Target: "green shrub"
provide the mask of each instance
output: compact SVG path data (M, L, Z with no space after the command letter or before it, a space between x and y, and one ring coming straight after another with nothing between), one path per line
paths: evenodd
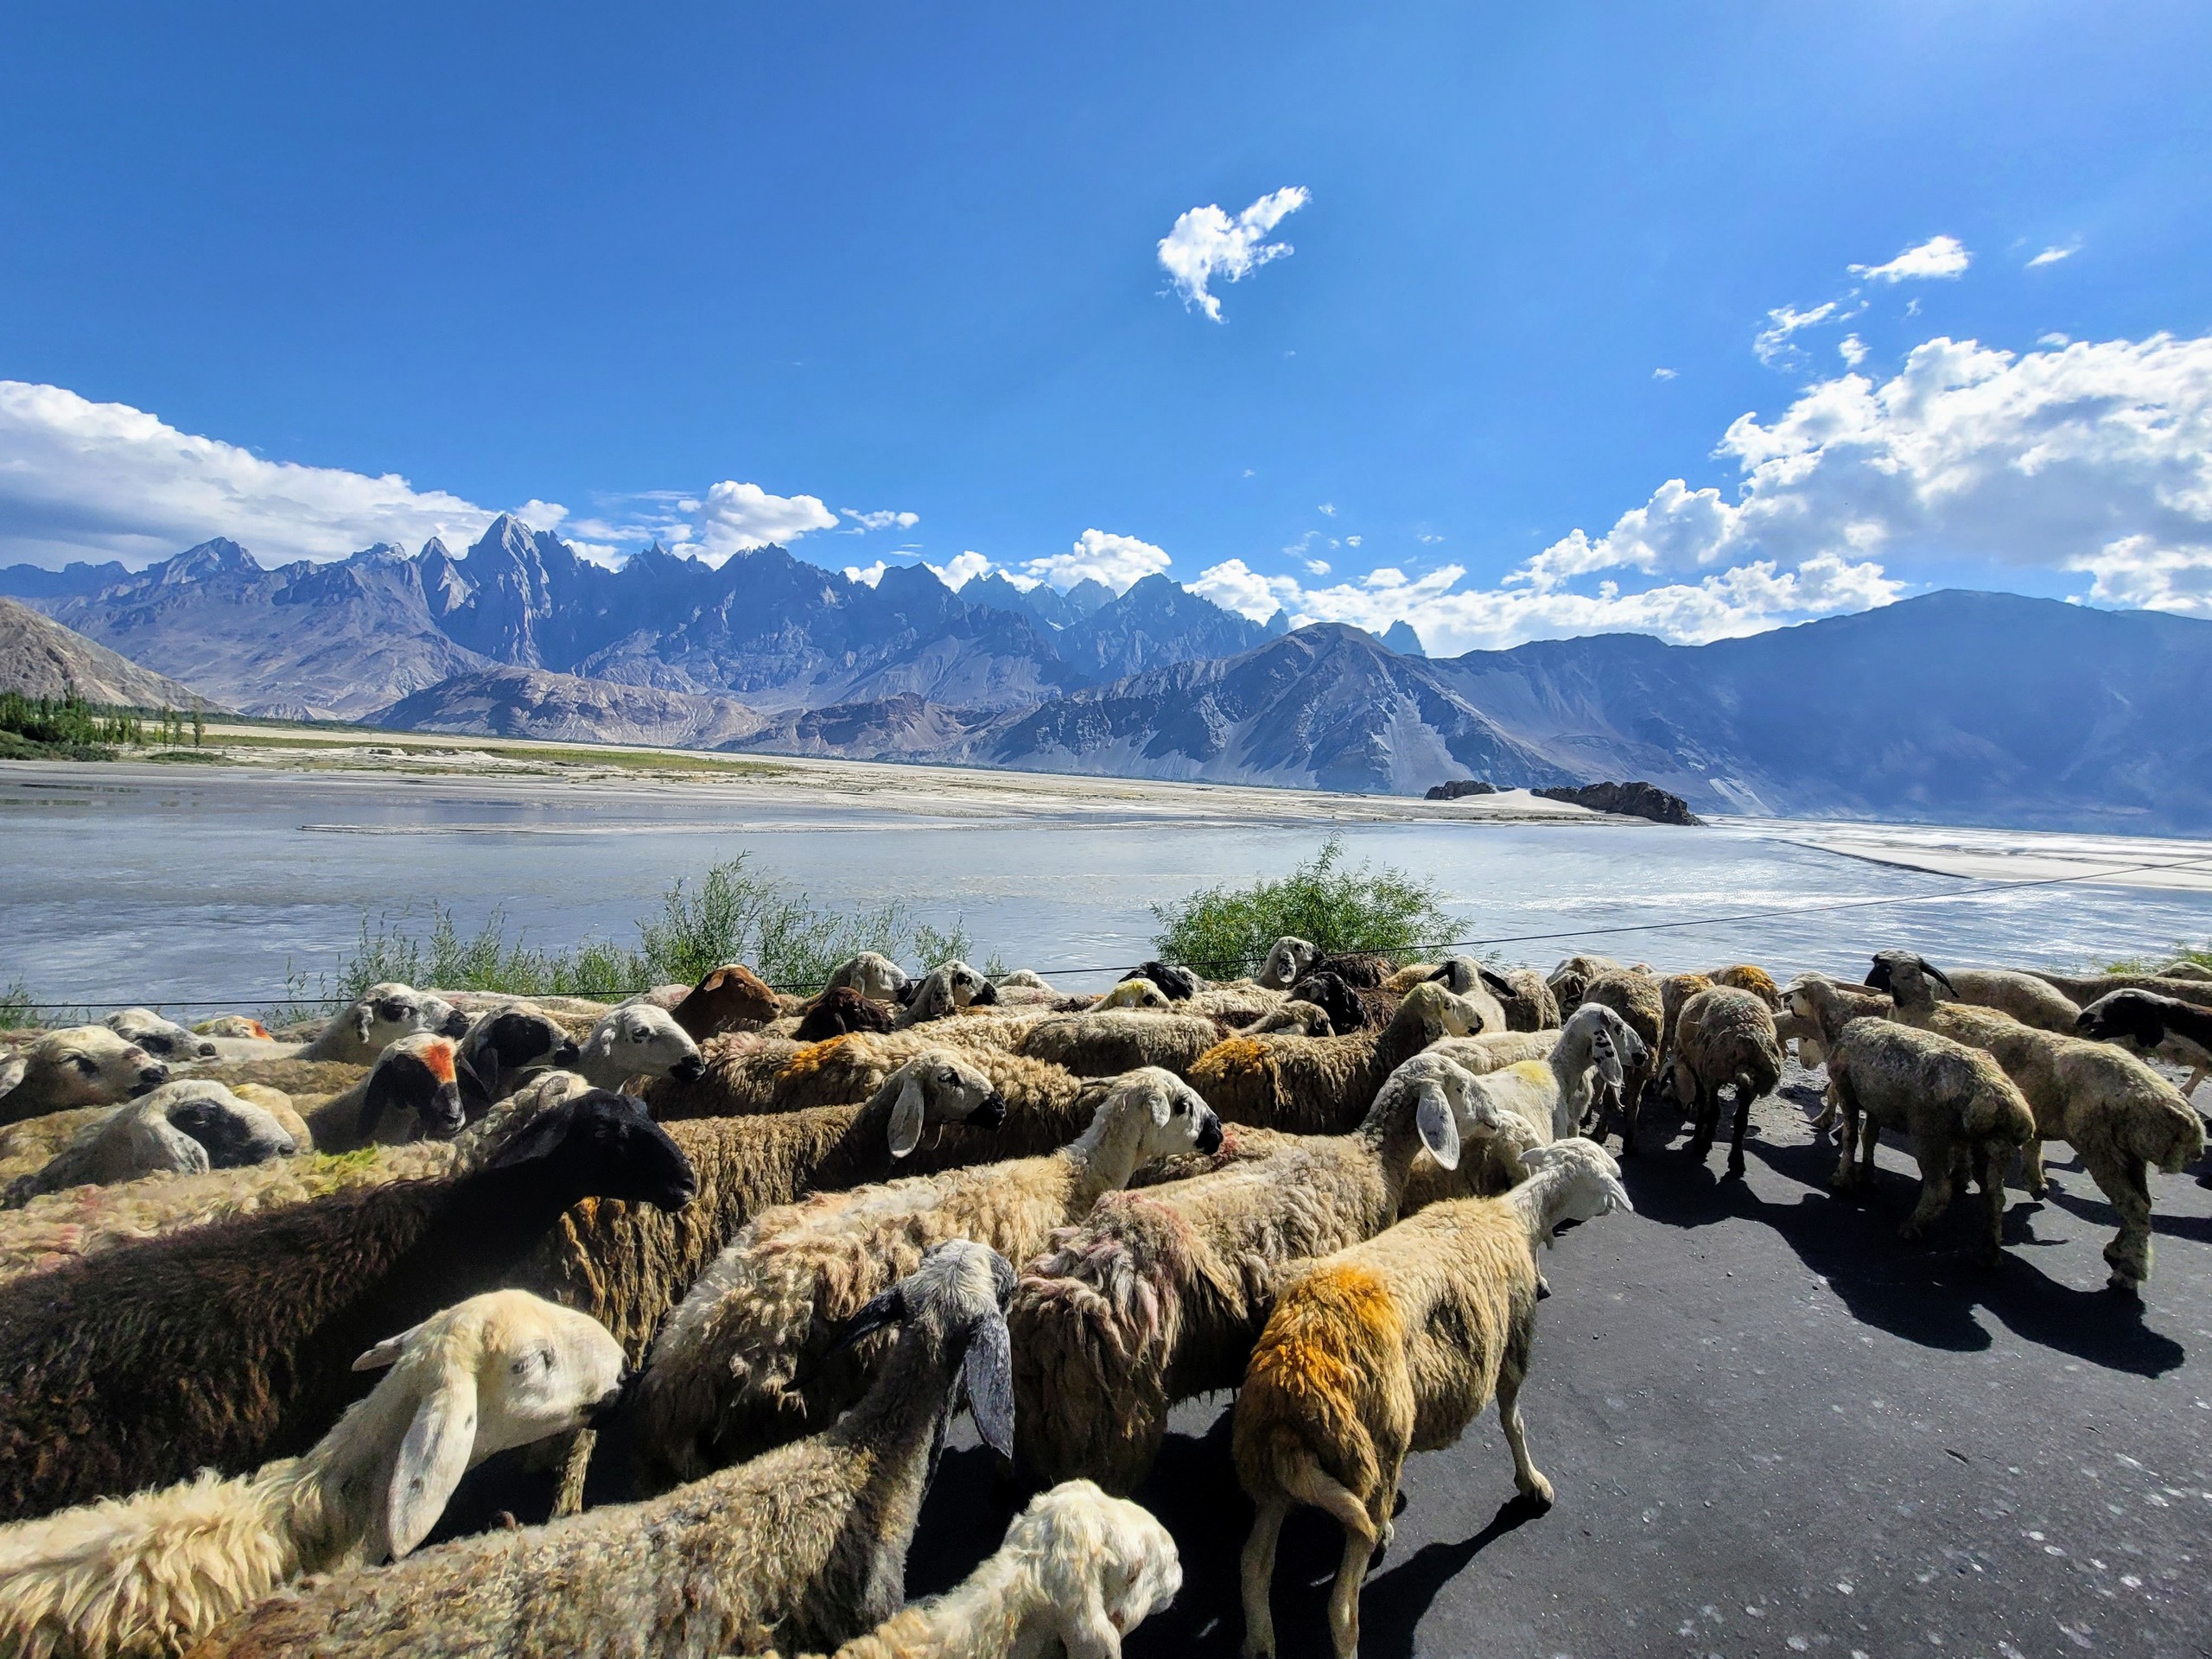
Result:
M27 1027L33 1023L33 1016L38 1010L24 982L16 976L0 988L0 1028L15 1028Z
M1451 937L1452 926L1435 885L1398 868L1344 868L1342 839L1332 836L1313 858L1279 880L1261 879L1241 887L1223 884L1200 890L1177 902L1152 907L1160 926L1153 941L1160 959L1190 966L1208 976L1225 977L1256 968L1277 938L1288 934L1311 940L1325 952L1375 951L1402 960Z
M2154 954L2107 961L2099 964L2099 970L2107 973L2149 974L2174 961L2187 961L2212 970L2212 940L2194 944L2178 941L2169 950Z

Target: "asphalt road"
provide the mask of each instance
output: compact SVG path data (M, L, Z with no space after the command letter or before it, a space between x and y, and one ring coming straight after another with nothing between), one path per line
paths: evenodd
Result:
M1493 1412L1453 1447L1409 1461L1393 1548L1372 1567L1363 1600L1363 1653L1372 1656L1866 1656L2212 1655L2212 1200L2191 1176L2153 1178L2158 1261L2139 1307L2102 1290L2113 1213L2078 1165L2052 1158L2053 1192L2040 1205L2013 1191L2003 1266L1984 1273L1966 1260L1970 1206L1955 1205L1929 1248L1897 1241L1916 1181L1902 1147L1885 1142L1872 1201L1847 1204L1827 1193L1834 1149L1807 1128L1818 1078L1795 1070L1755 1111L1746 1182L1721 1183L1725 1146L1699 1166L1652 1133L1625 1173L1637 1210L1567 1233L1549 1255L1535 1366L1522 1398L1535 1458L1558 1492L1548 1515L1521 1506ZM1184 1592L1126 1644L1128 1656L1236 1655L1243 1637L1236 1564L1251 1514L1230 1465L1227 1397L1186 1404L1154 1477L1136 1496L1172 1529L1183 1554ZM907 1579L914 1597L950 1587L995 1546L1018 1501L963 1426L923 1513ZM1274 1602L1285 1658L1330 1653L1324 1607L1341 1542L1332 1522L1306 1510L1284 1529Z

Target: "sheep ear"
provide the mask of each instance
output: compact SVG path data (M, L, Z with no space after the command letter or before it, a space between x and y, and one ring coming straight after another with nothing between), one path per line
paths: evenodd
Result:
M365 1044L369 1036L372 1020L372 1012L366 1004L356 1006L353 1012L352 1022L356 1031L358 1039Z
M1511 982L1488 968L1478 965L1477 970L1479 979L1496 994L1507 996L1517 996L1518 993Z
M962 1370L970 1411L981 1438L1002 1457L1013 1458L1014 1408L1009 1331L1004 1319L995 1311L980 1320L971 1337Z
M489 1104L497 1099L497 1090L501 1074L500 1057L495 1046L488 1044L480 1055L481 1069L473 1065L456 1051L454 1062L457 1078L465 1097Z
M905 1159L918 1147L925 1123L925 1114L923 1092L918 1073L910 1068L891 1113L888 1133L889 1148L893 1159Z
M1624 1185L1616 1177L1607 1175L1603 1178L1603 1185L1611 1207L1624 1213L1634 1213L1634 1207Z
M1166 1090L1154 1088L1148 1090L1151 1117L1155 1128L1165 1128L1171 1120L1174 1102Z
M396 1363L404 1351L408 1344L423 1327L425 1321L375 1344L353 1361L350 1370L360 1372L386 1368Z
M1460 1139L1455 1113L1440 1086L1430 1083L1421 1087L1415 1116L1421 1143L1436 1163L1446 1171L1457 1169L1461 1155Z
M477 1426L476 1382L472 1370L450 1365L419 1405L400 1447L387 1496L385 1524L389 1554L394 1560L404 1558L427 1536L468 1466Z
M889 1325L900 1322L905 1317L903 1292L897 1284L870 1300L839 1329L820 1357L824 1359Z

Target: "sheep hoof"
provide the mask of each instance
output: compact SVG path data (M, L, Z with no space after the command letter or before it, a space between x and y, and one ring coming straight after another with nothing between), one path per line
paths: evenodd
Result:
M1536 1295L1538 1300L1548 1299L1553 1294L1547 1281L1540 1272L1538 1275Z
M1916 1243L1923 1237L1922 1229L1916 1224L1908 1220L1898 1227L1897 1236L1900 1240L1910 1243Z
M1728 1162L1725 1179L1739 1180L1745 1178L1746 1166L1745 1159L1740 1154L1732 1154Z
M2117 1296L2130 1301L2139 1301L2141 1298L2140 1282L2121 1272L2116 1270L2109 1276L2107 1287Z
M1541 1510L1548 1510L1553 1507L1555 1502L1554 1490L1549 1480L1540 1473L1535 1473L1530 1484L1522 1488L1522 1496Z

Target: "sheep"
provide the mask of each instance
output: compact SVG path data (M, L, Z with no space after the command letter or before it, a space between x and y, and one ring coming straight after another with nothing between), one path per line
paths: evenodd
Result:
M1623 1079L1611 1085L1605 1098L1618 1111L1621 1120L1624 1151L1631 1148L1634 1122L1641 1108L1644 1087L1653 1076L1652 1062L1658 1052L1663 1033L1663 1000L1657 981L1643 972L1628 969L1599 975L1586 984L1580 1002L1596 1002L1617 1012L1640 1039L1643 1058L1630 1065ZM1603 1123L1603 1104L1596 1107L1596 1122Z
M456 1039L466 1036L469 1017L438 997L397 982L385 982L372 986L337 1016L298 1054L300 1058L369 1065L387 1045L420 1031Z
M1562 1022L1560 1006L1541 975L1526 967L1500 969L1493 982L1485 977L1504 1013L1506 1029L1514 1032L1532 1032L1557 1029Z
M874 1095L891 1072L917 1056L952 1048L1023 1092L1071 1090L1075 1081L1059 1067L1015 1054L1004 1044L1022 1029L1017 1022L961 1019L931 1022L925 1027L883 1034L858 1033L805 1046L741 1034L713 1040L703 1057L707 1070L690 1082L654 1085L647 1091L658 1120L667 1122L690 1117L774 1113L816 1106L855 1103ZM972 1027L1013 1025L1013 1033L978 1033ZM987 1044L972 1039L993 1034L1001 1040Z
M1689 999L1719 982L1712 976L1702 973L1681 973L1663 976L1659 982L1662 1004L1662 1030L1656 1052L1656 1066L1662 1078L1669 1074L1669 1058L1675 1046L1676 1028L1681 1011Z
M1025 1262L1046 1248L1052 1230L1083 1220L1102 1193L1122 1187L1139 1166L1160 1157L1218 1149L1223 1128L1211 1109L1179 1077L1151 1067L1116 1078L1080 1139L1052 1154L826 1194L758 1214L695 1285L663 1328L638 1393L639 1441L647 1491L700 1476L824 1425L863 1393L879 1351L851 1348L834 1364L816 1360L836 1327L944 1237L967 1237Z
M1244 1035L1254 1036L1279 1033L1310 1037L1325 1037L1338 1034L1328 1013L1317 1004L1296 999L1287 1000L1243 1028Z
M1377 1024L1370 1019L1371 1004L1335 974L1317 970L1301 978L1288 992L1288 1000L1310 1003L1323 1009L1328 1015L1333 1031L1351 1034L1377 1028L1388 1023L1387 1020Z
M2035 1133L2034 1118L2022 1094L1991 1055L1935 1033L1878 1018L1859 1017L1844 1025L1831 1044L1827 1061L1832 1093L1842 1116L1838 1162L1831 1185L1840 1193L1872 1182L1878 1132L1887 1127L1907 1134L1922 1176L1918 1203L1897 1232L1904 1240L1917 1240L1950 1203L1955 1162L1963 1157L1983 1192L1986 1222L1978 1255L1991 1266L2001 1257L2005 1167L2014 1150L2029 1143Z
M42 1115L0 1128L0 1181L11 1180L41 1168L88 1126L105 1121L115 1109L111 1106L92 1106Z
M798 1043L807 1044L858 1031L882 1033L892 1029L893 1017L887 1008L848 986L835 986L817 998L797 1025L794 1034Z
M530 1078L549 1070L575 1068L581 1061L578 1046L558 1020L527 1003L518 1003L477 1016L459 1046L454 1064L463 1087L465 1111L471 1122L480 1119L492 1105L512 1093Z
M955 959L933 969L912 988L900 1013L894 1019L894 1028L903 1029L916 1024L947 1019L972 1006L991 1006L998 1001L997 988L964 962Z
M1265 990L1283 991L1313 970L1323 956L1319 947L1310 941L1293 936L1279 936L1267 953L1255 983Z
M191 1028L194 1034L212 1038L266 1042L273 1040L267 1028L260 1020L238 1014L225 1014L195 1023Z
M1147 1511L1128 1500L1108 1497L1091 1482L1065 1482L1034 1497L1010 1525L1001 1547L953 1591L909 1605L874 1630L842 1645L830 1659L1038 1659L1064 1651L1072 1659L1120 1659L1122 1639L1154 1611L1170 1603L1182 1586L1179 1558L1171 1535Z
M2066 1035L2075 1034L2080 1007L2047 982L2030 973L2002 969L1950 969L1944 982L1949 1001L1997 1010L2027 1026Z
M2137 989L2109 993L2081 1012L2076 1021L2077 1033L2096 1041L2128 1043L2190 1071L2179 1092L2189 1100L2212 1070L2212 1013L2188 1003Z
M110 1013L102 1022L128 1042L165 1061L186 1062L215 1058L218 1052L215 1043L143 1007L132 1007Z
M618 1198L677 1210L690 1201L696 1179L683 1155L636 1100L594 1090L527 1119L479 1165L451 1178L356 1188L271 1213L240 1217L124 1247L0 1286L0 1521L187 1477L203 1465L236 1472L304 1448L345 1402L344 1365L373 1339L464 1296L505 1281L564 1211L584 1198Z
M1193 1062L1187 1075L1192 1084L1224 1120L1305 1132L1339 1132L1359 1122L1386 1077L1408 1058L1441 1037L1470 1035L1465 1006L1440 985L1423 984L1407 995L1391 1025L1385 1031L1319 1039L1276 1035L1228 1038Z
M704 1069L700 1051L691 1036L667 1012L645 1004L630 1004L613 1009L595 1025L582 1046L575 1070L597 1087L616 1090L633 1078L696 1080Z
M1247 1656L1270 1659L1277 1649L1268 1597L1281 1526L1293 1509L1306 1503L1325 1509L1344 1529L1344 1548L1328 1612L1338 1659L1358 1653L1360 1586L1375 1549L1388 1546L1402 1467L1409 1452L1452 1446L1494 1397L1522 1498L1549 1510L1554 1490L1531 1461L1517 1400L1529 1366L1540 1282L1534 1252L1561 1230L1631 1205L1613 1159L1592 1142L1574 1139L1528 1151L1529 1179L1503 1197L1439 1204L1375 1236L1314 1262L1282 1289L1253 1351L1234 1409L1231 1448L1240 1481L1258 1510L1241 1560Z
M1548 1060L1562 1033L1558 1027L1530 1032L1517 1031L1461 1037L1448 1037L1433 1045L1429 1051L1447 1058L1478 1077L1525 1060Z
M35 1116L86 1106L111 1105L149 1091L168 1080L168 1066L105 1027L87 1025L56 1029L40 1036L23 1051L24 1073L14 1087L0 1097L0 1125L14 1124Z
M775 992L747 968L734 963L723 964L709 971L669 1009L678 1026L697 1043L728 1031L758 1027L778 1017L782 1007Z
M1188 969L1149 959L1130 974L1127 978L1142 978L1153 983L1172 1001L1192 1000L1203 987L1198 976Z
M1426 1058L1395 1071L1351 1135L1285 1137L1271 1154L1184 1181L1102 1198L1084 1224L1066 1230L1024 1271L1007 1313L1016 1356L1017 1432L1023 1463L1046 1480L1086 1475L1111 1491L1127 1491L1144 1479L1156 1455L1173 1402L1237 1383L1283 1264L1368 1238L1394 1220L1415 1155L1425 1149L1446 1166L1457 1163L1457 1132L1447 1090L1465 1086L1465 1072Z
M1166 1011L1172 1006L1170 997L1149 978L1132 977L1122 981L1091 1003L1091 1008L1100 1011L1121 1009Z
M1180 1076L1220 1039L1221 1032L1211 1020L1184 1014L1119 1011L1056 1016L1037 1021L1020 1037L1018 1052L1027 1057L1064 1067L1078 1077L1114 1076L1145 1066L1160 1066Z
M1713 986L1691 996L1681 1009L1671 1063L1673 1084L1677 1098L1694 1113L1694 1127L1688 1149L1692 1158L1701 1162L1711 1148L1718 1122L1719 1088L1732 1086L1736 1098L1726 1179L1740 1179L1745 1173L1744 1142L1751 1103L1777 1086L1784 1064L1773 1017L1766 1003L1755 992L1728 986ZM1631 1122L1624 1132L1624 1154L1632 1150Z
M542 1527L482 1535L426 1550L381 1570L345 1572L271 1600L213 1635L202 1656L493 1656L496 1659L612 1659L613 1656L757 1653L772 1643L830 1648L889 1618L902 1601L906 1553L950 1420L965 1399L985 1443L1006 1452L1013 1432L1004 1300L1014 1271L986 1247L959 1239L936 1246L918 1270L870 1302L844 1329L849 1341L897 1323L897 1345L866 1398L833 1427L656 1499L601 1508Z
M1039 975L1031 969L1016 969L999 976L993 982L1002 990L1010 988L1035 990L1054 994L1054 988Z
M462 1069L454 1040L431 1033L414 1033L387 1045L367 1075L346 1090L313 1108L304 1116L316 1149L327 1154L353 1150L384 1141L396 1143L423 1137L449 1138L466 1125Z
M1990 1053L2025 1099L2033 1118L2024 1147L2025 1184L2037 1198L2049 1190L2040 1146L2044 1140L2066 1140L2117 1212L2120 1229L2104 1251L2112 1290L2133 1295L2149 1275L2152 1255L2148 1168L2175 1173L2204 1153L2202 1122L2177 1090L2142 1062L2110 1046L2031 1027L1994 1010L1936 1003L1932 988L1944 976L1912 952L1878 952L1872 976L1896 999L1895 1018Z
M861 952L833 969L823 989L850 988L873 1001L904 1004L912 982L899 965L880 953L871 950Z
M1323 955L1309 971L1332 971L1355 989L1378 990L1397 967L1388 955L1375 951L1353 951Z
M2082 1007L2118 989L2140 989L2171 997L2199 1007L2212 1007L2212 982L2192 976L2175 976L2128 973L2111 973L2090 976L2070 976L2035 969L2030 973L2057 990Z
M1802 1027L1798 1037L1799 1064L1808 1067L1821 1065L1846 1023L1859 1017L1888 1018L1894 1006L1888 995L1870 991L1862 986L1845 984L1820 973L1808 972L1796 978L1782 991L1785 1017ZM1839 1109L1834 1092L1830 1090L1811 1127L1818 1133L1824 1133L1835 1123Z
M573 1428L615 1402L622 1372L620 1347L592 1319L515 1290L474 1297L373 1346L353 1361L353 1371L385 1370L384 1378L305 1454L267 1463L253 1474L224 1480L209 1471L182 1483L0 1528L0 1649L39 1659L89 1659L172 1654L302 1574L404 1558L428 1535L463 1473L491 1454Z
M2182 958L2167 963L2157 969L2158 976L2183 979L2202 983L2212 983L2212 965L2186 958Z
M1556 1020L1537 1021L1535 1025L1513 1027L1508 1006L1523 1001L1523 987L1471 957L1461 956L1402 969L1383 980L1381 990L1400 997L1415 983L1433 980L1455 994L1469 999L1484 1010L1483 1030L1534 1029L1545 1024L1556 1025ZM1541 1011L1541 1005L1532 1005L1525 1011L1532 1017Z
M189 1079L165 1084L147 1096L115 1109L81 1132L43 1167L8 1185L0 1208L17 1209L35 1197L76 1185L120 1183L158 1170L192 1174L214 1168L235 1168L294 1154L295 1139L272 1115L208 1081Z
M1758 996L1771 1012L1780 1012L1780 990L1771 976L1755 964L1738 963L1712 970L1707 976L1716 985L1748 991Z
M1572 1013L1580 1002L1590 983L1605 974L1625 971L1624 964L1611 957L1591 955L1577 955L1563 959L1546 978L1547 986L1554 996L1562 1016Z

